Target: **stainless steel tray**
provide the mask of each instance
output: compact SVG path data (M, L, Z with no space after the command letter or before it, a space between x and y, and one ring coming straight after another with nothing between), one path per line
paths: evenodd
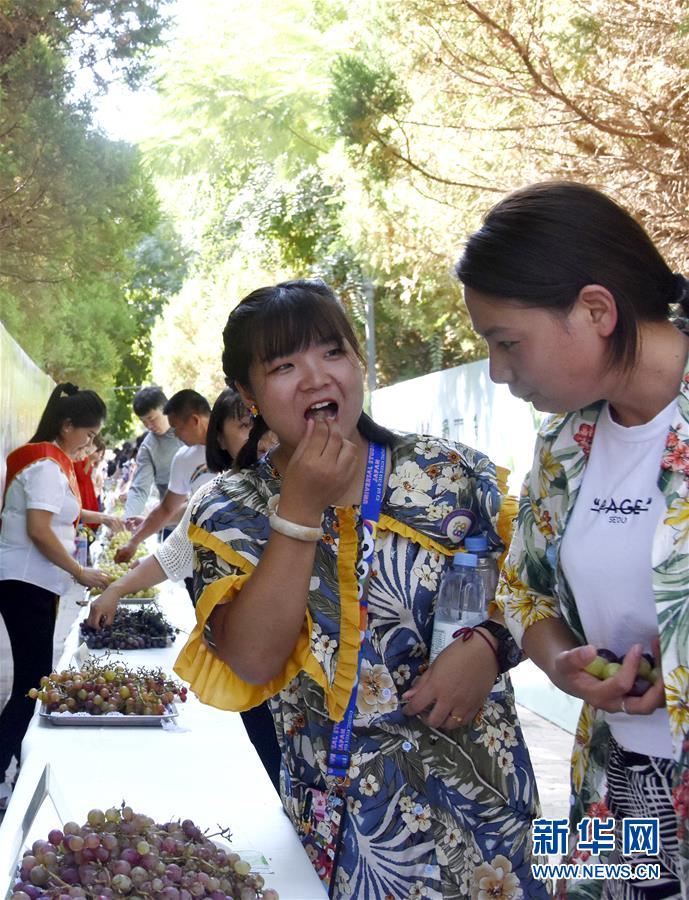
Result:
M157 603L160 597L160 591L152 597L141 598L133 596L127 596L120 598L119 603L130 604L138 604L142 605L148 603ZM85 593L84 601L77 601L78 605L86 605L101 596L100 592L94 594L91 590L86 590Z
M164 721L172 721L179 715L174 703L167 707L167 712L161 715L113 714L94 715L86 713L68 713L48 712L43 704L39 712L39 718L55 726L84 727L108 727L159 726Z
M176 636L168 636L164 647L127 648L101 647L90 646L83 633L80 634L81 641L86 645L90 653L102 654L108 652L117 654L122 653L139 652L143 650L147 651L152 651L166 649L172 646L175 642Z
M159 594L157 594L152 597L141 598L133 596L127 596L120 598L119 602L126 604L138 604L142 605L148 603L156 603L159 597Z

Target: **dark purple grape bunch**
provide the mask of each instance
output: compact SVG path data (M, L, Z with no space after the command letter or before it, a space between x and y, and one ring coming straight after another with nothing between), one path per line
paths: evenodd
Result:
M612 677L621 669L625 656L619 656L607 648L599 648L593 661L584 668L586 672L601 680L606 680ZM637 676L628 694L632 696L642 696L661 676L661 671L651 653L644 653L640 658L638 666Z
M98 629L89 626L85 621L80 624L81 636L90 649L130 650L169 647L176 638L177 630L167 621L160 610L154 607L143 607L135 610L117 609L112 625L105 625Z

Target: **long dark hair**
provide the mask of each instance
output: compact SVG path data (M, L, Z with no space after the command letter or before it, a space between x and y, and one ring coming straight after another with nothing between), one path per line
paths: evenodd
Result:
M300 279L258 289L246 296L231 313L223 333L224 345L223 368L228 382L249 388L249 368L254 360L266 361L306 349L314 343L334 343L342 349L347 342L362 363L363 357L357 338L341 304L332 290L323 281ZM256 462L258 442L269 428L261 416L257 415L254 419L249 438L237 457L236 468L252 466ZM394 442L394 437L390 431L378 425L362 411L357 427L363 437L390 447Z
M56 386L50 396L34 434L28 443L35 443L55 440L59 436L63 424L69 420L74 427L99 427L104 421L107 414L106 404L93 390L80 390L72 383L61 383Z
M222 433L225 422L229 419L240 420L249 414L241 397L237 391L231 388L226 388L217 398L211 410L206 439L206 460L208 469L212 472L220 472L228 470L233 466L234 461L229 452L221 447L218 440Z
M616 301L618 320L610 341L610 362L627 367L634 363L638 347L638 324L642 321L660 321L667 318L672 304L680 304L689 315L689 293L686 279L672 272L648 234L630 214L606 195L588 186L573 182L547 182L532 185L512 193L489 211L481 228L470 237L456 266L456 274L464 285L480 293L564 313L570 310L582 288L588 284L598 284L608 289Z

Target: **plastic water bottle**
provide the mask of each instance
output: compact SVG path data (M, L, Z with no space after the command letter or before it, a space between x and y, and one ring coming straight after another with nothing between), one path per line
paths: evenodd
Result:
M74 557L79 564L85 568L88 564L88 541L86 536L83 531L79 530L76 534L75 539L75 544Z
M484 582L486 603L486 612L489 603L495 598L498 581L498 571L497 562L490 551L487 537L484 533L465 538L464 542L465 550L477 556L477 569L481 574Z
M495 597L499 576L497 561L489 549L487 536L483 533L465 538L464 543L466 549L477 556L477 569L480 573L484 583L486 602L486 611L483 619L488 615L488 605ZM506 690L506 679L504 673L496 682L491 692L491 699L500 700L504 698Z
M459 552L453 558L452 567L446 570L442 577L436 605L430 655L430 662L434 660L443 649L453 641L453 634L460 628L479 624L485 617L486 602L483 578L477 567L477 558L475 554Z

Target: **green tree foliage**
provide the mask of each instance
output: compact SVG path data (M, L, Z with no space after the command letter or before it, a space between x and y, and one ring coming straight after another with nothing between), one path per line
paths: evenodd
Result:
M183 331L190 353L197 358L199 383L222 386L219 376L220 336L208 358L209 314L219 332L229 310L248 289L280 278L313 275L331 282L349 308L363 339L366 297L373 295L377 320L379 381L386 383L470 358L476 349L448 272L449 261L436 248L414 259L417 241L399 219L408 214L409 196L400 201L386 186L399 163L383 144L393 136L386 125L410 100L394 75L394 65L372 62L377 52L357 55L361 35L369 32L369 4L278 0L269 4L237 3L231 7L210 1L196 6L194 20L162 56L159 70L160 120L144 144L147 159L156 173L169 206L197 252L193 272L194 288L183 292L179 301L205 311L194 326L194 312L171 307L157 342L156 377L177 387L194 376L189 360L181 360L173 339L176 331ZM435 240L425 225L431 248Z
M504 193L532 180L575 177L601 187L636 212L678 268L687 268L688 150L686 105L689 17L685 0L571 0L350 0L274 0L264 3L205 1L194 6L194 23L160 58L160 120L144 150L166 190L167 202L197 252L189 288L180 294L185 307L169 308L159 355L164 373L221 387L219 333L228 311L247 290L282 277L319 274L339 290L363 336L366 296L374 296L380 385L481 357L486 350L472 332L450 269L467 235L478 226L484 212ZM174 345L175 321L193 352L183 361Z
M158 200L150 177L145 174L137 148L109 140L93 126L88 96L116 78L137 85L147 70L146 50L159 41L164 22L161 12L165 0L21 0L0 2L0 317L26 351L57 380L72 380L107 392L118 372L146 377L146 366L132 367L128 360L145 347L153 316L180 282L178 241L162 225ZM171 264L175 276L169 278L154 268Z
M490 202L492 193L503 193L527 181L560 177L583 180L604 189L636 213L680 269L689 263L686 236L689 219L689 123L685 113L689 59L686 38L689 14L685 0L598 0L591 2L552 0L405 0L395 6L395 35L378 31L379 66L394 65L399 91L406 91L412 102L390 110L371 102L363 130L357 136L340 127L349 142L377 141L380 153L399 162L395 175L401 181L414 180L417 189L457 208L456 222L476 217ZM361 77L359 89L348 84L347 90L367 97L368 82ZM334 82L333 97L342 93L342 85Z

